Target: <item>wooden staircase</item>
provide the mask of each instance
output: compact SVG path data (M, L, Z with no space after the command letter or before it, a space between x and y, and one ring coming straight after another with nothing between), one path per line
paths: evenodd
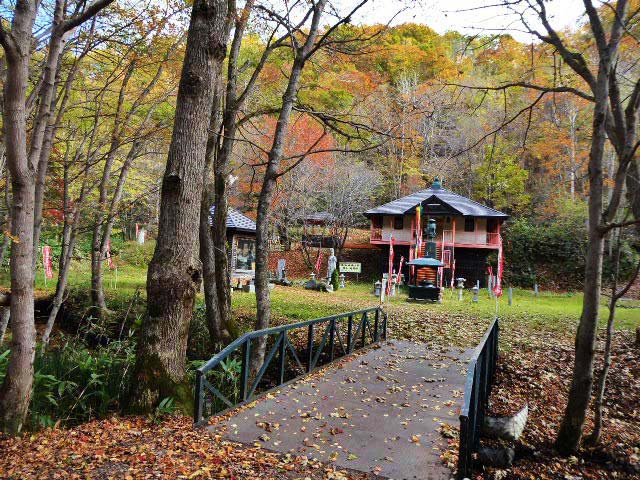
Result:
M439 260L443 261L442 252L442 248L441 244L437 244L436 247L436 259ZM426 257L426 244L422 244L420 252L418 257ZM445 263L445 268L450 268L450 266L447 261L442 263Z
M436 244L436 257L439 261L442 257L442 248L440 244ZM421 248L419 253L419 257L425 257L426 255L426 243L422 243Z

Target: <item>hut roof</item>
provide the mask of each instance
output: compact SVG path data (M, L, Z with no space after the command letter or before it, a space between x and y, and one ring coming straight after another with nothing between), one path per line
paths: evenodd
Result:
M369 210L364 214L368 216L385 215L404 215L415 211L416 207L421 204L425 206L423 213L424 216L440 214L456 214L465 216L480 217L489 217L507 219L509 215L489 207L463 196L442 187L438 180L431 187L392 201Z
M229 208L226 225L227 229L238 230L236 231L255 233L256 231L256 223L251 219L234 208ZM213 226L213 218L215 210L215 206L210 207L209 224Z

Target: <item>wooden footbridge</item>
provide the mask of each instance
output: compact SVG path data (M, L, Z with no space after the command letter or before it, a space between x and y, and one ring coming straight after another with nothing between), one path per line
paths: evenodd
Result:
M235 341L199 369L196 378L196 423L201 426L209 424L208 418L223 411L226 418L206 427L229 440L252 445L257 443L272 451L306 456L341 467L395 479L450 479L452 474L439 457L447 444L440 432L444 425L460 426L461 437L458 473L459 478L470 475L473 451L477 448L483 412L493 376L498 344L498 320L494 321L479 346L473 350L430 348L425 344L403 341L387 340L387 317L383 310L375 308L249 333ZM261 338L268 338L267 354L261 368L252 376L249 371L252 347Z

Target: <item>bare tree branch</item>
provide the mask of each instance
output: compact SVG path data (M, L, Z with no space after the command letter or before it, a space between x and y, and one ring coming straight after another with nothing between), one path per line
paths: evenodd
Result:
M446 83L446 85L458 87L473 90L486 91L484 92L493 91L503 91L510 88L514 88L518 87L530 89L547 93L572 93L580 97L589 101L594 101L594 96L573 87L565 86L552 87L528 83L526 82L511 82L502 85L491 87L478 87L464 84L454 83Z

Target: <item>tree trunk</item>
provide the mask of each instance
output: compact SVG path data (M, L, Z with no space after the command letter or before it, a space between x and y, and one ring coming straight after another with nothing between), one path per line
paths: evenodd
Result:
M210 210L215 201L215 194L213 165L216 161L220 126L219 112L221 101L222 86L220 80L215 86L216 90L214 97L209 135L207 143L206 158L203 174L203 188L200 212L199 255L202 263L206 321L212 347L221 344L226 344L232 339L220 310L217 285L216 268L216 258L221 255L226 255L226 243L221 250L216 250L213 238Z
M304 63L299 56L294 62L289 79L288 87L283 97L282 106L278 120L273 144L269 154L268 164L264 177L257 209L256 236L256 270L255 279L257 310L255 330L266 329L270 324L270 298L268 260L268 247L269 221L271 206L278 176L278 170L283 154L285 140L291 113ZM260 337L256 342L256 347L253 351L251 366L252 373L257 372L264 361L266 342L266 337Z
M70 195L69 163L65 157L63 177L63 201L64 223L56 289L47 321L42 337L42 342L44 349L48 346L52 330L58 313L64 301L69 271L72 261L81 215L81 209L90 190L87 186L90 167L93 161L92 155L88 155L84 166L83 178L78 197L71 208ZM74 162L78 162L81 149L76 152Z
M221 324L229 337L237 335L237 330L233 324L231 305L231 294L230 290L231 280L229 267L226 226L228 215L228 171L231 158L231 146L229 150L216 158L214 165L215 210L213 218L212 241L215 254L215 282L219 316Z
M589 160L589 179L590 183L589 208L588 243L585 271L583 309L578 328L575 345L575 359L572 379L567 406L556 442L556 446L561 453L568 454L576 451L579 447L586 415L590 401L593 383L593 365L600 303L604 237L600 229L603 209L603 160L606 136L605 125L608 92L606 83L608 75L601 72L598 81L599 90L593 118L593 134Z
M227 79L222 120L223 134L222 141L215 144L220 146L213 163L214 183L213 181L215 208L213 220L213 246L215 254L215 282L218 308L221 324L230 337L238 336L237 328L233 321L231 305L231 275L229 263L228 241L226 227L228 215L228 180L230 172L233 149L238 126L237 121L237 116L248 95L253 88L257 77L256 72L260 71L265 62L260 63L239 98L237 90L239 71L238 59L240 54L243 37L255 0L248 0L244 6L242 12L235 22L235 30L229 54L227 73Z
M65 230L63 233L63 246L60 260L58 278L55 292L45 329L42 336L42 343L44 347L48 346L52 330L58 313L64 300L68 278L70 266L72 262L74 248L77 236L77 232L79 213L79 209L76 208L72 225L65 225Z
M617 302L617 289L619 273L620 259L620 236L618 236L617 248L615 254L615 271L611 291L611 299L609 305L609 314L607 323L606 338L604 354L604 364L597 383L597 392L594 407L595 418L594 419L594 428L589 440L590 443L595 445L599 442L601 434L603 422L603 403L607 377L611 364L611 356L613 333Z
M32 269L35 178L35 165L28 160L27 144L26 107L25 103L29 74L30 50L33 26L37 12L37 2L19 1L12 21L11 40L3 39L7 66L7 72L4 85L4 137L6 148L7 164L11 174L13 198L11 232L14 240L11 250L11 300L10 311L12 330L11 352L5 377L0 388L0 430L13 434L20 432L25 421L30 401L33 378L33 364L35 352L34 297L34 273Z
M134 72L136 64L135 60L130 62L125 72L120 88L114 116L114 124L111 136L109 150L105 160L103 171L99 186L99 202L94 218L92 233L91 266L91 295L92 305L97 316L101 316L107 309L103 286L102 268L105 252L103 245L101 233L108 216L108 188L117 152L121 145L121 133L127 122L123 118L123 111L127 86Z
M203 192L200 213L200 259L202 263L203 271L203 282L205 301L207 326L212 346L221 343L225 343L230 336L222 324L218 306L218 300L216 287L215 264L215 249L213 243L212 232L212 228L209 224L210 214L210 207L213 203L212 186L208 181Z
M201 259L203 263L203 278L207 311L207 321L212 341L226 343L239 334L233 320L231 306L231 275L228 259L228 242L226 228L228 213L228 179L237 125L237 115L248 94L253 87L264 62L260 63L252 75L242 95L238 98L237 86L239 71L238 61L245 29L254 4L254 0L247 0L240 15L236 17L234 34L228 58L227 77L222 123L217 116L222 101L221 94L214 103L214 113L216 117L212 118L205 171L205 182L201 212ZM211 227L209 223L211 205L215 205L215 211ZM221 125L223 134L221 139L219 133ZM217 87L222 92L221 82Z
M92 239L91 262L91 298L93 310L97 316L100 316L107 311L107 307L104 294L102 270L103 258L101 246L101 234L100 236L101 227L101 223L96 223L93 228Z
M44 197L46 190L46 179L48 170L50 153L53 145L53 138L57 129L50 121L53 112L57 103L55 91L55 82L59 72L61 55L63 50L64 40L62 32L57 32L57 27L62 20L63 12L63 2L57 1L54 22L55 26L49 44L49 50L45 66L39 101L39 111L37 123L41 123L42 132L39 139L34 137L34 141L39 140L39 149L35 191L34 214L34 246L33 265L35 269L38 254L39 242L42 226ZM34 130L38 131L38 124Z
M570 197L573 202L575 196L576 186L577 142L577 131L576 124L578 111L572 108L569 113L570 127L569 131L570 135L570 156L569 161Z
M33 169L27 167L26 157L16 162L26 167L21 173L16 172L12 176L13 197L12 216L12 237L19 239L12 244L10 260L11 264L11 311L12 335L11 352L7 373L0 391L0 421L3 430L9 433L18 433L22 428L30 400L33 375L33 364L35 352L35 334L33 290L34 286L34 271L32 267L33 249L33 225L35 178ZM5 116L5 123L14 122L15 114ZM8 80L7 84L14 83Z
M628 174L626 178L626 195L633 216L636 220L640 220L640 172L639 163L640 159L639 156L635 156L630 162ZM636 226L636 230L640 235L640 222Z
M257 311L257 315L254 329L259 330L267 328L270 323L270 292L268 286L268 235L269 213L272 196L272 192L275 180L267 181L266 174L260 196L257 211L256 234L256 265L255 282ZM258 372L264 361L266 345L266 337L260 337L255 341L256 345L252 350L251 365L250 369L253 377Z
M0 141L0 179L2 179L2 176L4 172L5 164L5 147L4 142ZM1 63L0 66L0 75L4 74ZM4 79L4 76L0 77ZM1 101L0 104L1 106Z
M27 88L29 81L29 68L32 50L33 28L38 11L39 2L31 0L18 0L13 11L10 35L5 30L5 25L1 26L0 42L4 48L7 70L4 87L4 131L8 165L12 179L13 200L12 205L12 236L15 240L11 249L11 302L10 311L12 330L11 354L5 377L0 392L0 429L11 434L19 433L26 417L30 401L33 378L33 364L35 353L36 333L34 321L34 213L37 170L46 126L49 121L51 101L47 101L47 96L53 89L48 76L43 79L43 96L33 127L29 133L30 149L27 148ZM49 48L56 49L55 38L74 29L107 5L111 0L98 0L82 11L77 12L61 26L60 21L66 3L57 0Z
M155 252L148 271L147 298L154 300L147 303L147 310L140 333L130 407L134 411L149 411L163 398L172 397L185 407L191 400L191 389L185 382L187 336L195 299L201 280L201 266L194 256L194 248L198 239L199 209L202 199L203 182L202 178L214 92L226 50L227 1L221 0L197 0L192 9L183 68L180 80L173 134L162 184L159 229Z
M257 316L254 330L260 330L268 327L270 323L270 301L268 259L268 239L269 217L280 165L283 155L286 137L292 110L296 97L301 75L307 60L311 54L318 32L320 19L326 5L326 0L320 0L313 6L313 15L308 35L303 46L296 48L287 86L282 98L282 102L274 134L274 139L268 155L267 165L259 198L257 210L256 235L256 276L255 280L257 309ZM266 342L266 337L261 337L256 343L251 360L251 372L255 374L264 361Z
M10 187L9 189L10 181L10 176L7 171L7 176L6 180L4 196L5 200L5 204L7 209L6 224L4 228L7 232L11 232L11 202L9 197ZM4 260L9 247L10 237L6 232L3 235L2 245L0 247L0 268L4 264Z

